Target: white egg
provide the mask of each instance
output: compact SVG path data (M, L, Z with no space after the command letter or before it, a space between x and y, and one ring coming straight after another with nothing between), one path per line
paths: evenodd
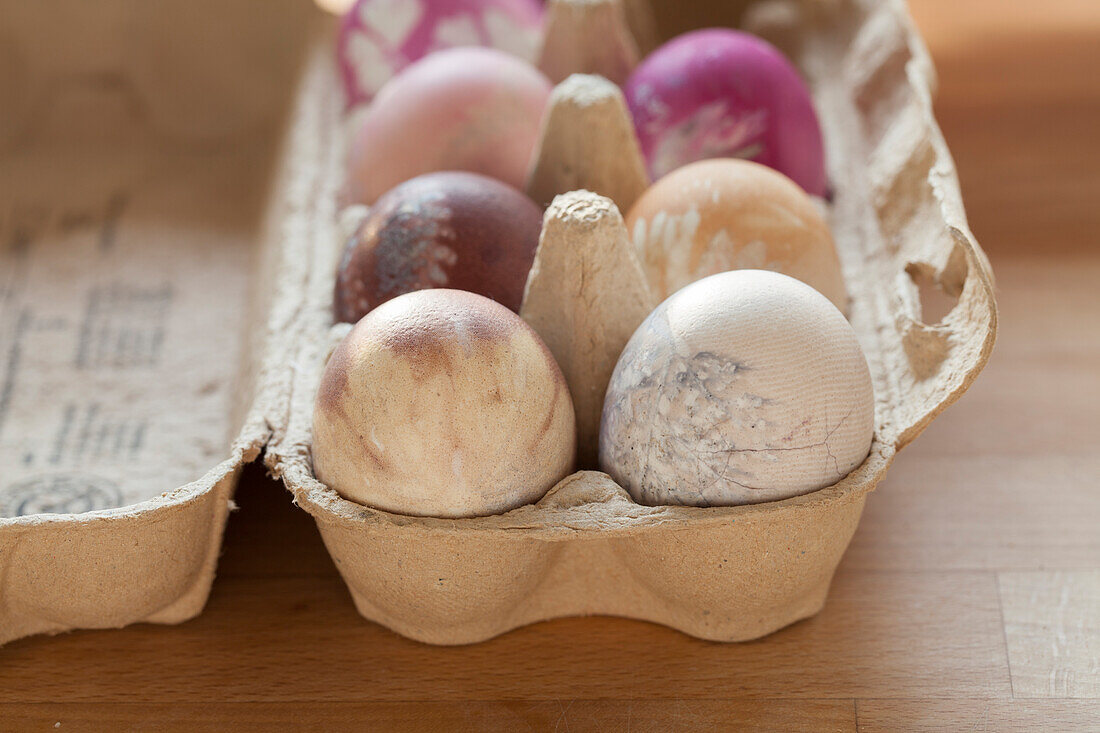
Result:
M742 270L712 275L686 286L659 305L635 332L619 359L606 394L600 430L600 465L641 504L719 506L780 500L832 485L858 466L868 454L873 436L874 405L872 384L866 360L851 325L825 296L794 278L768 271Z

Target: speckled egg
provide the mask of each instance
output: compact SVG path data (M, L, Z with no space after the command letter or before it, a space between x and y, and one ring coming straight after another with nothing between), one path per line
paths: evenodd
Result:
M482 175L463 172L442 172L423 175L399 185L379 198L351 236L337 274L334 302L336 321L355 322L377 305L404 293L429 288L454 288L484 295L518 312L540 235L543 212L528 196L505 184Z
M859 465L868 454L872 441L874 402L868 365L852 328L840 312L818 292L793 278L767 271L745 270L717 274L691 284L664 301L637 329L618 360L605 397L599 443L600 465L642 505L727 506L784 499L835 484Z
M368 102L396 72L432 52L454 47L469 46L494 47L533 62L538 49L543 13L542 5L536 0L358 0L345 14L341 23L337 44L338 62L347 102L351 106Z
M846 311L848 298L833 238L817 204L787 177L758 163L733 159L713 159L680 167L654 184L634 203L625 220L655 295L662 299L693 281L722 271L741 269L767 269L790 275L817 289L842 311Z
M809 193L825 197L827 188L821 131L807 86L789 61L768 42L743 32L726 29L706 29L679 35L653 52L634 70L623 88L652 178L656 179L687 163L708 158L733 157L754 160L784 173Z
M523 186L540 130L541 118L552 88L548 79L535 68L509 54L491 49L468 47L437 52L406 68L386 85L362 117L354 131L349 154L348 193L353 202L369 204L398 183L424 173L446 170L464 170L488 175L519 189Z
M476 294L447 289L420 290L390 300L359 321L333 353L324 370L314 409L312 455L315 476L346 499L386 511L415 516L464 517L497 514L536 501L573 469L576 447L575 418L568 387L553 357L533 329L506 307Z

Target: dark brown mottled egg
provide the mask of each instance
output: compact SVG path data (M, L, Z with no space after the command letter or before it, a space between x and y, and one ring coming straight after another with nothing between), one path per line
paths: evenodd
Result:
M539 207L523 193L497 180L475 173L451 171L424 174L403 183L380 196L351 236L337 274L334 302L335 319L340 322L355 322L378 305L404 293L431 288L448 288L475 292L518 312L541 230L542 213Z

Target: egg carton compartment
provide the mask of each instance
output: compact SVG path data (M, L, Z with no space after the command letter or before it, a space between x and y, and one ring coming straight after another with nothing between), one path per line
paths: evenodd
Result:
M326 357L348 326L332 326L333 279L343 243L338 222L344 155L342 103L328 43L318 43L301 84L281 179L289 183L271 204L282 217L278 231L281 262L297 275L276 296L294 317L286 322L288 410L274 429L265 460L314 520L362 615L413 639L439 644L475 643L528 623L562 616L607 614L658 622L707 640L734 641L756 638L820 611L836 567L858 524L867 495L882 478L896 453L969 386L987 361L995 339L997 315L989 263L967 227L954 166L931 110L932 65L903 2L862 0L753 3L744 13L744 26L783 49L809 82L823 129L832 197L825 206L851 300L848 315L867 358L875 390L874 442L864 463L832 487L781 501L733 507L640 506L604 473L581 470L558 483L540 502L499 515L462 520L400 516L349 502L318 481L311 472L310 437L314 398ZM541 203L572 189L592 188L626 210L643 188L636 146L613 87L575 77L564 79L553 95L527 191ZM566 370L577 406L583 466L593 461L593 399L587 399ZM922 320L920 288L930 286L958 301L936 324ZM609 241L602 233L587 241L565 210L545 221L543 246L552 227L568 232L578 247ZM604 60L571 49L571 70L598 73ZM609 285L606 302L631 293L628 275ZM532 277L521 314L531 317ZM608 367L589 353L592 374ZM586 302L583 317L599 314Z
M281 80L297 72L304 36L287 33L303 20L288 4L243 42L229 29L256 20L246 4L174 2L142 9L122 0L109 0L90 7L67 7L67 24L58 26L54 10L31 3L0 2L0 305L0 643L33 633L120 626L137 621L176 623L198 614L209 593L232 494L243 465L257 457L269 434L257 378L269 340L264 330L275 253L260 234L265 195L289 95ZM258 71L248 64L272 37L282 37L289 61ZM214 15L227 25L211 26Z

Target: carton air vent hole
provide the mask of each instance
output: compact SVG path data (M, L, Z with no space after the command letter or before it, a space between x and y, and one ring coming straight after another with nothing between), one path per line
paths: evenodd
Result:
M919 321L929 325L934 325L942 322L958 303L958 298L947 293L941 288L936 279L930 266L922 263L909 263L906 267L906 272L916 287L920 305Z

